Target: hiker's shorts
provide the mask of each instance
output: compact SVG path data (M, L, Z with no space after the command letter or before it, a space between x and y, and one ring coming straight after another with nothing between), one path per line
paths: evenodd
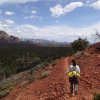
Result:
M74 76L75 77L69 77L69 82L72 84L79 84L79 80L78 77Z

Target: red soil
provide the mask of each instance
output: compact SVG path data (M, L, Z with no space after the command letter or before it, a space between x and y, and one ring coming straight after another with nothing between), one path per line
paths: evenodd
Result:
M68 64L69 64L71 58L65 58L58 61L55 66L52 67L50 75L46 78L42 79L27 85L28 86L20 87L18 86L12 90L10 94L4 99L2 100L91 100L93 99L93 95L97 92L100 92L100 52L95 51L98 44L95 48L95 46L90 48L86 50L80 55L76 57L76 59L80 67L81 71L81 75L79 87L79 92L77 96L71 97L70 98L69 91L69 85L67 73ZM92 50L92 55L91 53ZM100 46L100 43L99 44Z

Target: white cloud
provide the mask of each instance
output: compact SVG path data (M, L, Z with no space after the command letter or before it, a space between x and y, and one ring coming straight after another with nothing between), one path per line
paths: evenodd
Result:
M52 16L57 17L58 17L64 14L63 7L62 6L58 4L59 5L54 6L56 7L51 7L50 10L52 14Z
M8 32L9 33L22 38L41 39L45 39L59 41L64 41L71 42L76 39L80 36L83 38L83 37L85 38L86 37L91 41L95 40L94 39L93 34L94 36L95 30L95 29L99 30L97 31L100 32L100 22L87 27L81 28L75 28L67 26L51 26L39 27L32 25L26 24L22 25L18 25L14 24L13 23L14 22L9 21L5 20L7 21L0 21L0 31L1 29ZM8 23L12 23L13 24L10 24Z
M19 36L19 37L23 37L24 35L24 38L33 38L34 36L34 39L37 35L37 30L39 29L35 26L26 24L25 25L21 25L16 27L15 31L18 32ZM24 33L24 34L23 35L23 33Z
M0 30L4 30L5 31L11 35L14 33L14 29L13 31L14 27L14 21L9 19L7 19L3 21L0 21Z
M64 12L67 12L65 13L70 12L79 7L83 6L83 3L81 2L74 2L70 3L70 4L65 6L64 8Z
M39 38L51 40L60 41L68 41L70 42L76 39L80 36L83 38L87 37L90 41L93 41L93 36L95 32L95 28L96 29L100 32L99 26L100 28L100 23L98 23L93 25L92 25L88 27L82 28L74 28L66 26L54 26L38 27L30 25L23 25L17 26L16 31L17 33L19 30L19 37L23 37L24 36L26 38L35 38L35 39Z
M35 14L38 12L36 10L32 10L32 13Z
M13 4L24 3L31 2L35 2L39 0L0 0L0 4L6 4L4 3Z
M10 16L11 16L15 14L16 13L11 11L7 11L6 10L5 15Z
M54 7L51 7L50 10L52 14L52 16L57 17L58 17L65 14L70 12L74 10L79 7L83 6L83 3L81 2L73 2L69 4L64 7L59 4Z
M91 1L87 0L86 3L89 4L90 2Z
M37 16L31 15L33 16L25 16L24 19L37 19L39 17Z
M100 10L100 0L97 0L97 1L91 4L90 7L93 7L95 9Z
M13 20L7 19L4 21L8 24L14 24L15 22Z

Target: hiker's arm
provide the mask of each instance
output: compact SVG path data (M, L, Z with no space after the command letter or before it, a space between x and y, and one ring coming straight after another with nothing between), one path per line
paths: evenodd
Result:
M81 67L77 66L78 70L77 70L80 75L80 68Z
M68 66L67 72L68 74L71 70L71 66L72 65Z

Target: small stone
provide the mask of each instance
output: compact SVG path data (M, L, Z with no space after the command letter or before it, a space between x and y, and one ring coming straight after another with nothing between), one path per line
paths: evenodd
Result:
M89 53L85 52L84 51L84 56L89 57L91 55Z
M56 96L56 92L52 92L52 95L55 96Z
M98 55L98 58L100 58L100 55Z

